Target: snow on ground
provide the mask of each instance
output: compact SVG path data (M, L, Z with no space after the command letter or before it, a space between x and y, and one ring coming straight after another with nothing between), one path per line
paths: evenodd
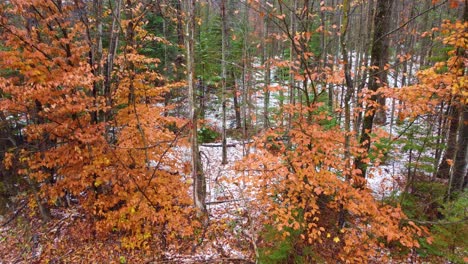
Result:
M372 190L374 194L377 199L381 199L393 194L397 194L401 191L404 178L402 175L404 168L400 165L402 164L392 161L392 164L386 165L382 165L377 168L370 168L368 173L367 180L367 186Z
M178 255L173 253L167 254L171 259L179 263L193 263L194 260L202 262L207 262L226 257L237 259L246 259L245 253L239 250L238 245L244 243L248 244L253 232L246 231L251 219L250 205L249 205L252 195L248 195L246 191L247 184L240 179L240 173L234 169L235 163L241 160L244 156L246 145L239 141L228 138L227 143L228 147L227 150L228 164L222 164L222 147L221 143L209 143L199 145L204 174L206 178L207 194L206 201L209 218L210 223L224 223L229 227L221 234L217 234L215 241L210 241L210 243L205 243L197 251L197 253L186 256ZM190 149L187 147L176 147L170 158L176 158L181 166L185 163L190 162ZM184 175L186 181L191 181L190 175Z
M246 189L245 182L240 182L236 184L229 183L228 179L240 178L239 172L234 169L235 163L241 160L244 156L246 146L242 142L231 139L228 139L228 164L222 165L222 148L220 143L204 144L200 146L201 156L204 170L207 180L207 204L211 203L215 204L220 201L227 200L233 200L239 203L239 193ZM405 167L401 161L401 157L393 157L388 164L383 164L378 167L373 167L369 169L368 186L374 193L377 199L391 195L393 193L397 193L401 190L404 179ZM186 158L190 154L186 149Z

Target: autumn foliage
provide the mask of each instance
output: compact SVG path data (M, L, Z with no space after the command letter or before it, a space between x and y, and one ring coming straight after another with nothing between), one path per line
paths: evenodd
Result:
M426 235L427 231L408 220L400 208L383 204L375 199L371 190L362 185L360 172L347 164L343 159L344 143L344 133L338 130L325 128L321 123L327 122L326 115L317 114L309 124L304 117L299 117L289 132L287 141L280 140L284 131L271 131L265 134L257 147L259 151L248 156L249 165L240 165L239 169L246 172L242 177L246 177L251 187L247 188L258 198L251 204L257 211L264 212L261 219L263 226L273 226L278 232L278 237L273 240L262 240L267 244L290 237L293 233L298 234L295 250L305 252L310 246L313 252L320 252L320 255L300 253L296 257L302 256L312 262L323 260L331 261L338 259L349 262L366 262L379 258L386 258L386 248L395 246L405 248L420 247L416 237ZM356 156L362 150L355 141L351 153ZM316 111L320 105L316 105L311 111Z
M448 59L445 61L437 62L433 67L417 72L418 83L397 90L391 89L387 90L388 96L394 97L402 101L404 105L401 110L401 114L400 118L408 117L413 118L428 113L432 113L437 110L437 106L442 102L449 102L462 110L467 103L468 94L467 85L466 74L464 74L466 62L467 35L466 31L468 23L459 20L452 22L445 20L441 27L432 29L442 33L438 40L444 44L451 48L447 53Z
M117 55L114 68L110 69L113 81L109 85L111 91L104 91L103 79L98 70L105 62L99 61L89 64L91 47L87 39L85 26L77 15L81 10L70 3L59 5L52 1L11 1L11 5L3 4L0 25L4 34L3 41L7 48L0 52L1 59L0 67L14 72L11 76L2 78L0 88L5 95L2 99L1 110L24 123L24 144L10 153L6 162L21 164L17 173L29 179L31 185L40 186L40 190L35 197L41 208L42 215L45 219L50 218L50 207L66 203L78 204L78 212L86 218L85 226L78 224L75 231L85 229L89 239L103 239L112 234L118 234L124 248L143 248L162 249L165 245L192 234L193 221L189 222L191 212L188 186L183 180L170 157L170 151L179 137L168 128L183 127L183 121L165 116L167 109L160 104L162 96L170 89L162 85L165 79L151 69L158 61L138 54L136 40L147 36L141 27L142 21L127 20L122 22L123 30L134 31L133 39L128 39L123 53ZM142 12L142 6L128 7L130 13Z
M318 33L326 38L345 33L346 29L338 32L337 26L315 25L308 18L339 9L320 2L318 12L314 16L305 8L287 18L300 20L295 32L288 25L286 12L267 1L245 1L246 6L275 22L284 33L273 33L261 45L289 45L289 58L266 56L254 70L268 70L264 85L258 89L265 96L278 92L279 110L275 112L276 127L266 112L263 129L254 126L256 120L248 100L255 94L246 88L255 76L243 65L256 60L247 49L247 32L243 37L242 56L251 56L231 65L232 76L223 76L223 100L222 105L226 108L225 96L244 99L242 131L234 129L232 134L242 134L243 159L225 166L236 173L207 178L215 186L201 197L217 201L199 201L203 212L197 211L193 198L190 159L180 154L190 147L189 130L193 129L192 138L196 138L196 123L173 113L186 108L184 95L172 101L171 95L188 85L179 75L187 62L185 56L179 56L171 63L165 58L165 68L161 70L162 59L155 55L157 48L164 49L166 57L185 48L182 27L203 23L194 16L193 24L184 24L184 13L178 1L109 1L107 9L103 10L103 1L12 0L0 2L0 117L12 128L11 141L15 143L5 151L2 166L20 179L18 199L25 202L11 219L23 213L40 231L22 229L20 219L16 224L21 233L4 238L20 245L32 241L43 246L39 257L33 261L48 263L89 261L126 263L127 259L135 262L164 261L175 256L217 251L225 258L230 250L243 257L232 261L262 260L287 263L304 262L355 263L406 261L421 245L433 242L429 229L408 216L396 200L379 200L367 184L366 174L357 163L376 170L391 149L379 150L376 143L387 139L393 143L401 136L371 125L366 142L359 141L360 122L378 111L385 111L385 98L398 101L398 122L411 122L423 115L434 114L447 102L465 112L468 101L466 73L467 21L446 22L424 34L438 33L436 40L450 48L447 59L418 72L416 82L397 89L377 78L372 80L379 84L371 92L364 87L369 76L353 81L357 87L362 80L361 90L353 88L348 60L315 53L312 42L318 42ZM164 15L164 34L172 30L178 34L178 43L173 43L150 28L158 17L151 12ZM209 98L209 90L217 88L219 84L204 87L202 77L193 76L195 91L192 100ZM365 65L356 70L383 76L390 66L369 66L366 58ZM233 49L242 42L228 29L225 45ZM270 69L286 80L272 85ZM214 197L219 188L226 186L228 195ZM200 150L197 157L206 162L208 156ZM460 1L449 1L450 7L458 6ZM292 95L286 103L284 95L288 90ZM192 120L196 120L198 112L194 107ZM383 105L376 101L377 95L384 99ZM247 24L252 11L245 11ZM332 92L341 88L340 97ZM372 177L372 170L368 170L367 177ZM37 242L36 233L43 234ZM280 253L282 258L271 258Z

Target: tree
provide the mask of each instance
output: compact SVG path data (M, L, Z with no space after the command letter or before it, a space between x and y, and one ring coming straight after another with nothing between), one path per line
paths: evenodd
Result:
M125 248L141 248L151 244L162 250L165 243L171 243L171 234L186 236L191 234L190 224L186 220L191 213L187 185L179 176L179 170L167 156L179 137L168 128L182 129L184 123L176 118L164 116L164 110L159 103L162 96L168 91L170 86L157 85L163 77L152 69L158 60L140 54L141 45L153 38L152 34L145 32L141 15L155 3L151 1L141 3L125 1L125 19L121 21L113 20L121 30L115 33L124 35L125 44L120 46L113 61L119 66L111 69L110 87L113 96L109 101L106 92L96 88L98 83L106 77L98 70L102 62L88 60L91 47L87 45L86 24L77 15L88 5L73 5L59 1L19 1L6 5L2 5L0 26L5 33L2 37L9 48L1 52L0 69L12 69L16 74L2 77L1 91L7 96L2 99L1 111L6 115L17 113L25 122L24 135L26 144L22 145L16 160L9 159L17 173L29 181L34 198L45 221L56 216L48 214L48 208L60 208L65 200L78 202L77 209L83 217L72 227L97 240L106 239L117 231L121 234L116 239ZM70 246L81 241L66 238L63 242ZM100 118L94 113L107 112L107 118ZM103 48L103 53L114 52ZM147 234L160 234L153 237ZM181 230L179 224L185 225Z
M448 107L450 114L448 117L449 121L449 127L447 143L447 148L438 167L437 172L437 177L442 178L450 178L450 161L453 161L455 156L459 123L460 123L460 113L458 107L454 105L452 105Z
M227 142L226 135L226 82L227 76L226 47L227 29L226 22L227 24L226 17L226 5L225 0L221 0L221 9L222 31L222 52L221 50L222 56L221 62L222 72L222 97L221 101L222 105L222 164L227 164L227 153L226 140Z
M466 63L464 57L465 57L468 44L466 42L466 30L468 26L468 22L466 20L468 16L468 6L465 4L464 17L463 23L459 19L456 23L452 24L447 23L445 26L448 32L448 36L444 40L444 44L453 45L454 50L450 51L451 58L447 61L448 73L453 76L452 88L452 92L459 101L457 105L461 114L457 143L457 149L454 164L450 176L450 184L448 192L448 197L454 198L452 193L463 192L467 185L468 177L467 166L468 162L468 110L467 93L465 85L466 77Z
M378 89L386 85L387 80L386 65L388 61L388 38L386 34L389 30L390 16L391 18L392 1L386 0L378 0L376 14L374 18L374 31L373 42L371 50L371 68L369 74L369 83L368 88L371 93L370 103L369 101L365 111L360 139L360 142L365 150L368 151L371 145L371 139L370 135L374 124L374 117L378 116L379 120L375 120L375 122L381 124L385 122L385 112L378 107L385 107L385 98L381 95L379 95ZM356 167L361 170L362 176L365 177L366 175L367 166L363 158L358 158L356 161Z
M460 192L464 189L466 174L466 114L466 92L463 83L465 80L465 67L463 58L466 47L464 32L468 24L458 20L453 23L446 21L442 24L442 43L451 48L447 53L448 57L446 61L437 63L433 66L425 70L418 72L418 77L419 83L406 87L397 93L398 99L405 103L406 107L405 111L400 113L403 117L408 116L412 118L429 113L434 113L441 102L445 102L449 103L451 108L448 147L446 154L447 159L444 157L439 168L444 168L444 162L451 166L448 197L452 197L452 192Z
M194 47L195 25L195 0L184 0L183 4L184 4L183 8L185 13L185 36L184 41L186 50L188 94L190 113L191 130L190 134L191 150L192 177L193 179L193 198L195 206L199 212L199 214L206 214L206 206L205 202L206 192L206 181L203 172L197 138L198 116L196 104L195 75Z
M265 228L258 232L268 234L268 228L274 229L269 238L265 237L259 247L264 249L267 255L274 254L275 244L290 240L292 245L285 257L284 261L294 259L308 262L340 260L354 262L366 262L378 254L379 248L398 243L410 248L420 246L415 239L416 234L423 231L411 222L404 224L400 221L407 218L400 208L382 204L373 198L371 192L364 187L355 189L353 181L344 180L345 176L352 178L358 177L358 172L349 168L342 160L345 133L338 130L329 130L320 125L321 117L315 116L311 123L306 122L308 112L304 111L301 117L292 126L290 132L290 146L282 142L267 140L281 135L281 130L267 132L256 147L262 151L250 154L248 161L240 165L252 186L249 190L257 196L251 204L252 208L262 213L260 218ZM337 226L338 219L342 211L347 212L345 226ZM357 148L353 146L349 154L356 155Z
M468 112L466 109L463 111L463 115L460 121L461 124L459 132L457 147L457 153L454 162L454 167L450 178L449 195L450 197L451 192L462 192L467 185L467 162L468 136Z

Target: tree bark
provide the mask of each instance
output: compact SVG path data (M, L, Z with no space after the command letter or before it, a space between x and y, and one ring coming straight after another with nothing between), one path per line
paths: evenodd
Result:
M348 57L347 49L346 44L346 39L349 19L350 1L352 0L343 0L343 11L341 29L341 34L340 43L342 54L346 88L345 98L344 106L345 104L345 118L344 127L345 131L344 154L344 161L348 170L343 172L347 180L351 179L350 178L351 174L349 170L351 168L350 149L351 125L351 117L350 108L351 98L354 92L353 81L351 77L351 66ZM346 212L343 208L343 204L341 204L338 222L338 228L342 228L344 225Z
M462 192L467 185L468 179L467 180L468 148L468 104L466 104L466 98L462 96L456 99L460 100L458 107L460 108L461 118L459 125L457 148L454 164L450 176L450 183L448 191L448 198L453 199L458 192ZM456 73L458 78L462 78L466 73L466 60L463 59L466 52L465 47L458 47L456 51L458 62L455 68L459 70L451 70ZM468 4L466 0L465 3L464 12L460 16L462 21L467 21L468 17Z
M459 124L460 113L459 108L454 105L450 105L450 115L449 120L450 120L448 136L447 144L447 148L437 171L436 177L448 179L450 175L450 170L451 166L448 160L452 160L453 162L455 156L457 144L457 136Z
M226 0L221 0L221 8L222 30L222 59L221 63L222 71L222 164L227 164L226 131L226 78L227 74L226 65L226 40L227 36L226 17Z
M460 123L459 128L459 134L457 146L457 151L452 171L450 180L449 193L449 197L453 197L453 193L461 192L466 186L466 181L468 157L468 109L465 105Z
M250 77L251 79L249 63L250 64L248 47L249 27L248 23L249 19L249 9L247 5L245 5L244 14L243 13L245 24L243 38L242 61L242 81L243 95L242 93L243 101L242 105L243 125L243 132L244 142L248 141L249 135L249 128L251 123L250 106ZM249 155L249 147L244 144L244 150L243 148L244 155Z
M236 129L240 129L242 128L241 115L241 110L239 102L239 93L238 84L235 75L233 71L230 72L230 73L233 84L233 103L235 114L236 125Z
M263 25L263 36L262 41L263 47L262 58L262 62L265 68L264 73L264 91L263 122L263 126L266 130L270 126L269 121L269 112L270 90L269 92L271 70L270 69L270 51L271 51L269 42L268 38L269 30L269 18L268 14L264 16Z
M383 86L386 81L387 75L384 68L388 61L388 37L384 36L389 30L389 27L392 3L394 1L388 0L377 0L376 14L374 18L374 23L375 27L373 37L374 40L371 51L371 69L369 75L369 90L373 93L370 101L382 103L382 97L377 95L377 90ZM360 140L362 147L368 152L370 148L370 135L372 131L374 123L374 118L379 110L379 108L373 104L369 104L366 109L364 117ZM356 167L361 170L363 178L366 175L367 165L362 156L356 160ZM379 122L383 121L381 113Z
M293 0L293 5L290 10L290 30L289 35L293 37L290 38L290 47L289 70L289 81L288 85L289 105L293 106L295 103L295 87L294 66L296 58L295 47L296 43L294 42L296 41L294 37L296 34L296 13L298 6L297 0ZM289 112L288 114L287 129L290 130L292 126L293 113ZM306 91L307 87L303 87L304 91ZM307 67L307 64L302 66Z
M185 36L184 40L185 44L187 58L187 71L188 93L189 106L190 110L191 126L190 140L191 142L191 155L193 187L193 196L194 204L198 212L199 216L206 214L206 205L205 201L206 195L206 184L202 166L197 138L197 123L198 121L196 105L195 78L194 44L195 12L195 0L184 0L185 22Z

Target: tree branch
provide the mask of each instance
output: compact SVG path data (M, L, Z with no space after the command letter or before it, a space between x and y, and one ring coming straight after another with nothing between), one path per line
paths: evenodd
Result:
M398 31L403 28L411 22L421 16L441 6L446 3L447 3L448 0L445 0L439 4L435 5L416 15L405 22L405 23L398 27L394 29L383 35L377 39L373 41L373 44L390 35Z

